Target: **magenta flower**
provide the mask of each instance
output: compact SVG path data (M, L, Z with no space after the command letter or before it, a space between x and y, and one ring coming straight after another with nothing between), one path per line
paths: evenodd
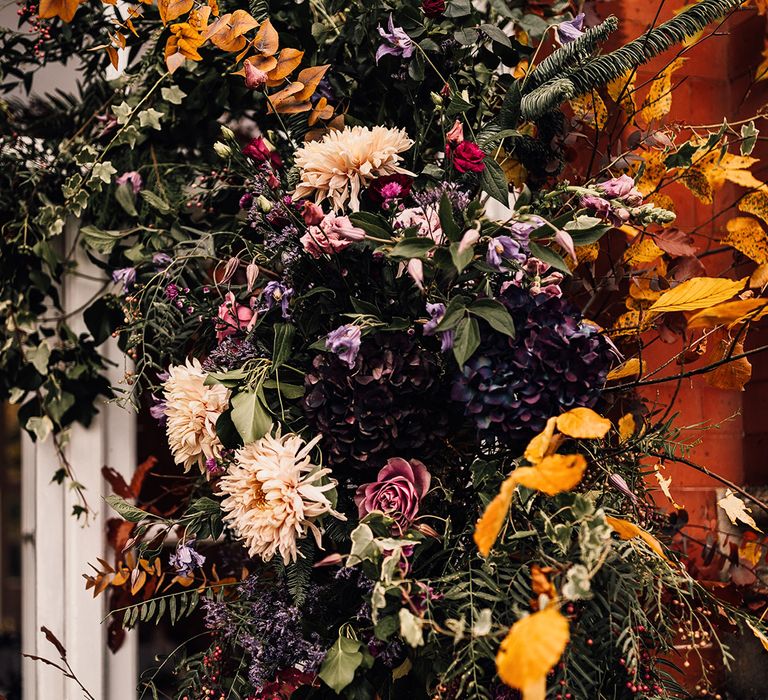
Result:
M142 179L140 175L137 171L128 171L119 176L116 180L116 185L121 185L126 184L130 186L134 194L138 194L142 186Z
M335 354L343 361L347 364L350 369L354 368L357 357L360 347L362 334L360 327L348 324L331 331L328 335L326 341L326 348Z
M411 57L415 49L413 41L408 35L402 27L395 27L392 15L390 12L388 23L389 32L378 26L378 31L384 42L378 47L375 58L377 64L383 55L388 55L398 56L406 59Z
M394 519L400 530L406 530L418 516L420 502L430 488L431 476L423 463L415 459L408 461L401 458L391 458L379 472L375 482L361 485L357 490L354 499L361 519L373 511L381 512Z

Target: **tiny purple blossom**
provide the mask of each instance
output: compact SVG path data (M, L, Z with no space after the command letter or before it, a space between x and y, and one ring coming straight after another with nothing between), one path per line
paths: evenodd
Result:
M134 285L136 281L136 270L132 267L118 268L112 272L112 278L113 282L122 284L125 291L129 291Z
M179 295L179 289L177 285L173 283L169 283L165 289L165 294L168 299L172 301L176 299Z
M414 51L414 43L402 27L395 27L392 14L390 13L388 24L388 32L379 25L378 32L384 41L377 50L375 58L377 64L383 55L388 55L398 56L407 59L411 57Z
M194 570L202 566L206 558L195 550L192 543L184 543L178 545L175 553L169 557L169 564L174 567L179 575L184 576L190 576Z
M154 254L152 258L153 263L157 269L161 270L166 268L172 263L173 259L171 256L164 252L160 252Z
M282 317L286 319L290 318L289 304L290 300L294 293L293 289L288 287L282 283L277 281L271 281L264 287L263 295L268 309L273 308L276 304L280 303Z
M134 194L138 194L142 187L142 179L139 173L135 171L128 171L119 176L116 180L116 185L121 185L126 184L130 186Z
M441 341L441 351L445 352L453 348L455 334L455 330L437 331L436 328L444 317L446 308L444 303L426 303L426 309L430 316L430 320L425 323L423 331L425 336L429 336L437 334Z
M152 406L149 409L150 415L156 420L160 426L165 426L166 422L166 403L164 400L158 399L153 393L151 397L154 402Z
M584 34L583 27L585 17L585 13L581 13L572 19L561 23L556 26L557 41L561 44L566 44L577 39Z
M343 361L347 364L350 369L354 368L356 359L359 352L362 334L360 327L348 324L340 327L330 332L327 337L326 342L326 347L329 351L335 353Z
M521 252L521 247L519 242L509 236L502 235L489 240L486 258L486 262L490 265L496 268L500 268L503 260L513 260L521 263L526 260L525 254Z

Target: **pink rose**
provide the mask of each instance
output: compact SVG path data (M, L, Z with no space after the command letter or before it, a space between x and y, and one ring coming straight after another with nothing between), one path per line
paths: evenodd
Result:
M453 164L457 171L461 173L472 172L482 172L485 168L484 159L486 154L478 145L470 141L462 141L453 148L449 145L446 146L446 154L452 157Z
M305 223L309 226L315 226L321 223L324 216L322 208L318 205L309 201L304 201L302 204L302 217Z
M464 137L463 126L459 120L455 120L454 124L450 130L446 133L445 137L446 141L450 144L456 144L460 143L464 141Z
M305 250L315 258L319 258L324 254L333 254L342 250L355 241L359 241L365 239L365 232L352 224L348 217L329 214L323 218L319 225L310 226L308 231L300 240Z
M361 519L373 511L379 511L394 519L400 529L405 530L412 524L418 514L420 501L429 491L431 476L423 463L415 459L408 461L401 458L391 458L379 472L375 482L361 485L357 490L354 498Z
M219 306L218 313L218 320L216 324L217 337L217 341L220 342L225 338L241 330L249 330L256 321L256 314L252 308L237 303L232 292L228 292L225 297L225 301Z

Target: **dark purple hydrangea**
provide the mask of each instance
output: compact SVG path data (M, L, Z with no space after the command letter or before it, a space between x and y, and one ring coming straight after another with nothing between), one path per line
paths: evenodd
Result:
M582 323L579 311L563 299L542 294L534 296L516 286L509 286L500 298L511 313L516 330L515 339L489 332L484 336L478 349L457 375L452 385L451 398L464 405L464 415L471 418L477 428L510 439L527 438L543 429L548 418L577 406L595 406L608 373L616 357L606 338L593 328Z
M201 567L204 563L206 558L195 550L192 542L179 544L174 554L169 557L169 564L174 567L179 575L184 576L190 576L194 570Z
M247 340L239 339L233 336L227 336L209 355L203 363L203 369L209 372L214 371L225 371L241 367L249 360L266 356L258 348Z

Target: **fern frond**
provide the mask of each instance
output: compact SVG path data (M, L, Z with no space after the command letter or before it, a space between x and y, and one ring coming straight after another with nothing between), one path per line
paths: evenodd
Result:
M523 97L521 101L521 116L523 120L534 120L556 109L559 105L575 96L576 92L573 82L569 79L563 78L542 85Z
M546 82L556 77L567 77L568 73L575 71L586 61L597 48L599 44L606 40L619 26L618 19L614 16L610 16L598 25L587 30L578 38L564 45L552 53L540 63L529 73L524 82L523 93L529 93Z
M257 20L261 22L267 19L269 15L269 4L268 0L250 0L249 7L251 15Z

